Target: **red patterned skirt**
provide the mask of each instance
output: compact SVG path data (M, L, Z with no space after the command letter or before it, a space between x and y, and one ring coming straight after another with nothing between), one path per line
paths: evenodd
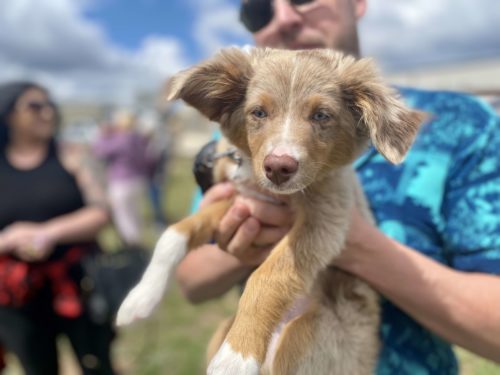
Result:
M70 271L80 264L84 256L90 252L86 246L76 246L70 248L55 260L48 260L43 262L29 263L8 255L0 255L0 305L18 308L22 307L43 288L49 285L52 292L52 303L55 313L63 317L74 318L80 316L83 310L79 282Z

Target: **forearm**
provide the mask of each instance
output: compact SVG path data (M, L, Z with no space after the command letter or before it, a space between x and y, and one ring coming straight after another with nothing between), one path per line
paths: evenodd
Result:
M385 236L373 228L369 237L371 241L365 241L363 246L358 247L354 260L345 265L349 270L363 278L382 294L423 325L449 342L459 345L490 359L500 362L500 311L497 306L500 299L500 278L496 276L459 272L444 266L421 254Z
M109 214L106 209L98 206L88 206L72 213L55 218L45 223L47 232L53 241L57 243L66 243L91 240L95 238L98 233L109 221Z
M218 297L225 293L238 283L246 278L252 271L254 267L244 265L235 257L221 250L215 245L205 245L190 252L179 265L176 272L177 281L183 293L191 302L196 303L202 302L212 298Z

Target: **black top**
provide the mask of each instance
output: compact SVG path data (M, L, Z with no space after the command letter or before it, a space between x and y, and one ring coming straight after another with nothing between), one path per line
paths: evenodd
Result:
M53 146L44 161L35 168L24 170L18 169L11 165L4 153L0 153L0 230L11 224L19 221L42 222L70 213L83 207L84 203L83 197L74 176L63 167ZM58 246L57 252L64 249Z

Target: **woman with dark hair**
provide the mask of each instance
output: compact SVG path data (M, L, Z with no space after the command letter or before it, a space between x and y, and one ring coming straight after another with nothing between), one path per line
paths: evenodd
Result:
M0 328L0 344L17 356L27 375L58 374L56 338L61 332L68 337L84 374L114 374L110 359L110 348L114 333L109 323L99 324L91 320L82 303L80 284L82 277L82 262L85 257L97 251L95 240L97 233L109 220L104 190L95 177L90 164L84 160L72 160L58 146L55 137L60 120L59 112L45 88L30 82L16 82L0 85Z

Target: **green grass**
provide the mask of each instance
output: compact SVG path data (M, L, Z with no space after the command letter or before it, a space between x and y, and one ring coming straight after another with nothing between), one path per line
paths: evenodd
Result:
M456 348L455 351L457 352L460 362L461 370L461 374L468 375L500 375L500 365L496 364L492 362L481 358L465 350L460 348Z
M196 306L187 303L175 287L168 295L160 308L151 319L123 330L120 338L115 348L116 357L122 368L130 374L146 374L151 375L158 374L189 375L202 374L205 350L209 339L220 321L233 313L237 299L236 290L220 299L215 300Z

